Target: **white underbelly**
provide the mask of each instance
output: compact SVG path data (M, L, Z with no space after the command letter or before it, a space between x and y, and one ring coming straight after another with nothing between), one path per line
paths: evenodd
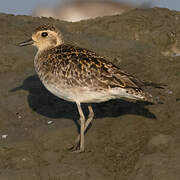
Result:
M65 88L56 86L53 84L49 84L43 83L46 88L53 94L58 97L68 101L74 102L85 103L95 103L107 101L111 99L125 98L136 99L142 99L139 97L137 97L131 94L128 94L125 89L121 88L117 88L101 90L93 90L87 87L81 88L83 87Z
M88 88L75 88L77 87L71 88L65 88L57 87L52 84L49 84L43 83L46 88L53 94L58 97L68 101L75 102L85 103L96 102L96 103L101 102L107 101L113 98L110 94L109 91L110 90L99 91L95 91L91 90Z

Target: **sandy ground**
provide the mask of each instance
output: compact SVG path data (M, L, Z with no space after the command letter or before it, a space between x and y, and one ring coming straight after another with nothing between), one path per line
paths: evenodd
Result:
M69 23L51 19L0 14L0 88L0 180L107 180L180 180L180 174L180 80L180 57L171 55L179 53L180 31L180 13L163 9L153 8L155 9L137 9L120 16L107 17L76 23ZM16 44L29 38L35 26L45 23L54 24L61 29L65 37L65 41L93 50L107 58L118 66L135 75L140 79L167 84L165 89L152 90L152 94L162 102L154 105L141 102L132 102L121 100L116 100L98 104L93 104L96 116L94 121L85 138L86 152L81 154L69 152L66 148L72 144L79 131L76 121L79 118L75 104L57 98L47 91L36 76L33 65L33 59L37 49L33 47L17 47ZM86 104L83 109L87 109Z

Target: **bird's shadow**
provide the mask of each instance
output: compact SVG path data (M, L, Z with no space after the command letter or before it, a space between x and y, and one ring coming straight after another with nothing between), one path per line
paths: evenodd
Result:
M72 103L61 99L55 96L45 89L45 88L37 76L38 75L32 75L25 79L22 85L18 87L16 87L10 90L12 92L19 90L25 90L29 92L28 98L28 102L31 109L40 114L47 117L52 118L65 118L69 119L76 120L80 117L79 116L75 103ZM150 103L140 102L141 101L132 102L126 101L117 99L119 100L112 100L107 102L101 103L96 103L92 104L93 109L95 114L95 118L112 117L116 117L127 114L132 114L142 116L153 119L156 119L156 116L148 110L148 109L144 107ZM85 112L86 117L87 115L87 107L84 103L83 105L83 109Z

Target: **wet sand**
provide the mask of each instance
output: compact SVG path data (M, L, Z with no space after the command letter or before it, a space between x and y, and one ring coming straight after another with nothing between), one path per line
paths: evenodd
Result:
M0 180L19 180L23 179L30 180L82 180L86 179L101 180L149 180L153 179L164 180L179 180L180 176L180 129L180 57L172 55L179 52L180 36L180 13L166 9L154 8L152 9L136 9L122 15L101 18L75 23L69 23L46 18L35 18L27 16L16 16L4 14L0 14L0 47L1 51L0 58ZM93 105L96 117L85 138L86 153L70 153L66 148L72 144L79 131L77 122L78 114L75 104L59 99L47 91L36 76L33 65L33 59L37 49L33 47L17 47L16 44L29 38L33 29L38 25L45 23L54 24L61 29L67 42L96 51L121 68L144 80L167 84L166 89L152 89L152 94L161 100L161 103L157 104L120 100L115 100ZM84 109L88 109L85 103Z

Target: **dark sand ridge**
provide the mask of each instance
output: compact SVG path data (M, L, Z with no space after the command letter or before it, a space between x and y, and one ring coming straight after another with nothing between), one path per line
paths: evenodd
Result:
M154 8L152 9L137 9L119 16L106 17L75 23L69 23L46 18L38 18L0 14L0 47L1 51L0 58L0 135L8 134L7 139L0 139L0 179L7 180L17 180L21 179L32 180L61 180L81 180L88 179L107 180L116 179L120 180L135 179L140 180L161 179L159 180L180 179L180 143L179 139L180 115L180 57L172 57L168 55L178 52L179 43L180 13L164 9ZM69 153L65 148L74 141L78 129L74 120L78 118L77 111L75 105L57 98L45 90L35 74L33 66L33 59L37 49L33 47L20 48L14 45L30 37L33 28L42 23L52 23L61 29L65 37L65 41L93 50L106 57L118 66L142 79L163 83L168 85L165 90L159 89L152 92L156 96L161 97L163 104L150 105L138 102L127 102L123 100L116 100L94 105L96 117L90 130L86 136L86 144L87 152L79 154ZM48 125L49 120L55 122ZM161 54L166 51L166 57Z

